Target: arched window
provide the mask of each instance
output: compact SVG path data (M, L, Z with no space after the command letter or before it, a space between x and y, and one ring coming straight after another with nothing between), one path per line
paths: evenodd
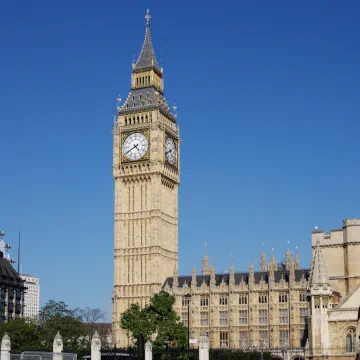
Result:
M356 340L356 332L355 328L351 328L347 330L345 334L345 344L346 352L355 352Z
M346 352L352 352L352 338L351 334L348 334L346 337Z

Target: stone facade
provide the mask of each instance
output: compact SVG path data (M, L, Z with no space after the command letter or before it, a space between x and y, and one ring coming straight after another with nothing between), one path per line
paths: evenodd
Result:
M308 358L324 358L351 359L355 358L357 318L360 301L360 269L359 265L360 253L360 219L348 219L343 221L343 228L339 230L334 230L327 234L317 230L312 233L313 256L309 292L310 296L309 333L309 339Z
M319 230L312 232L312 247L314 252L318 240L326 264L328 264L328 274L332 290L338 292L341 296L345 296L350 293L353 288L360 284L360 219L347 219L343 221L343 228L331 230L328 234L323 231Z
M272 348L275 355L300 356L304 350L309 358L324 358L334 357L347 359L355 357L356 330L360 300L360 219L344 219L342 229L331 230L330 234L317 230L312 233L313 260L311 270L300 269L298 254L293 259L289 249L284 264L278 265L273 256L268 264L265 253L261 253L260 272L255 271L252 263L248 272L236 273L232 264L229 274L216 274L214 267L209 268L207 254L204 255L201 276L193 269L191 276L178 276L178 189L180 181L180 137L175 110L171 111L164 96L163 69L159 67L151 42L150 31L150 16L147 12L145 38L139 58L132 68L131 90L123 105L119 103L113 131L113 172L115 192L114 221L114 279L112 319L112 335L115 346L128 346L131 338L119 326L120 315L134 302L143 306L149 303L152 295L162 288L176 297L176 310L186 326L190 326L192 338L199 339L201 333L208 333L210 347L237 347L259 346Z
M123 105L119 106L113 132L114 139L113 152L113 172L115 191L114 246L114 281L112 319L113 342L118 346L128 346L131 338L119 327L120 315L133 303L138 303L143 306L149 303L152 295L160 290L166 278L174 273L178 262L178 190L180 178L179 157L179 130L176 124L176 115L171 111L165 100L163 90L163 71L158 65L150 39L150 14L146 15L146 24L145 39L138 61L133 65L131 91Z
M194 268L191 276L175 276L167 279L163 288L176 297L176 310L186 327L190 324L191 338L200 339L200 334L205 333L209 334L209 342L211 347L247 348L248 346L272 348L297 348L304 347L307 339L307 318L308 308L307 293L309 270L300 269L298 254L293 260L289 249L286 254L286 263L278 265L273 255L270 262L266 265L266 255L262 252L260 268L265 271L255 272L251 262L249 272L237 273L231 265L229 274L215 274L214 267L208 268L208 259L206 253L203 258L202 275L197 275ZM189 304L190 319L187 318Z

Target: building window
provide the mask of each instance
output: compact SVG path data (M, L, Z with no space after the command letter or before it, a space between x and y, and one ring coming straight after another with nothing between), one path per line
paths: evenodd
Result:
M315 309L319 309L320 307L320 299L319 297L315 297L314 300L314 305Z
M267 345L268 341L268 332L265 330L261 330L260 333L260 345L264 346Z
M268 314L267 310L259 310L259 323L262 324L267 324L268 320Z
M202 297L200 300L200 306L208 306L209 304L209 298L207 297Z
M346 337L346 352L355 352L356 338L356 333L355 329L352 329L348 331Z
M306 323L308 315L308 309L306 308L300 308L300 323L304 324L305 323Z
M300 302L306 302L307 300L307 294L305 293L300 293L299 298Z
M288 330L280 330L280 347L286 347L288 344Z
M182 298L182 306L184 307L189 305L190 303L190 297L184 296Z
M185 327L188 327L188 313L186 312L182 312L181 316L182 322Z
M240 331L240 347L243 348L247 346L248 342L248 332L246 331Z
M247 295L240 295L239 298L239 304L242 305L247 305Z
M203 326L208 326L208 312L200 312L200 325Z
M328 306L328 299L327 298L323 298L323 300L322 304L323 308L327 308Z
M222 305L227 305L228 303L228 296L224 295L221 295L219 300L219 304Z
M279 309L279 316L280 324L287 324L288 322L288 309Z
M228 324L228 312L226 311L220 311L220 325L223 326L227 326Z
M280 293L279 296L279 303L287 303L287 294L285 293Z
M221 331L220 334L220 348L228 348L229 343L228 338L228 332Z
M352 337L349 333L346 337L346 352L352 352Z
M259 303L262 304L266 304L267 302L267 295L259 295Z
M306 345L307 337L307 333L305 329L301 329L300 332L300 347L305 347Z
M248 311L243 310L239 311L239 323L243 325L248 323L248 319L247 312Z

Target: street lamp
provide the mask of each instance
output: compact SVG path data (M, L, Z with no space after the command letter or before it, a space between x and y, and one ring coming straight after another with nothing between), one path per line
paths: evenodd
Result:
M190 357L190 308L191 294L189 293L185 295L185 296L187 300L188 310L188 345L188 350L187 348L188 354L188 360Z

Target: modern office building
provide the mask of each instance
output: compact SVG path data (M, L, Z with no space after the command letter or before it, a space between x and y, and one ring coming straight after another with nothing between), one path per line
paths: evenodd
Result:
M20 274L21 278L25 281L25 286L27 289L25 293L24 300L24 318L37 318L39 314L40 294L40 289L39 278L26 274Z

